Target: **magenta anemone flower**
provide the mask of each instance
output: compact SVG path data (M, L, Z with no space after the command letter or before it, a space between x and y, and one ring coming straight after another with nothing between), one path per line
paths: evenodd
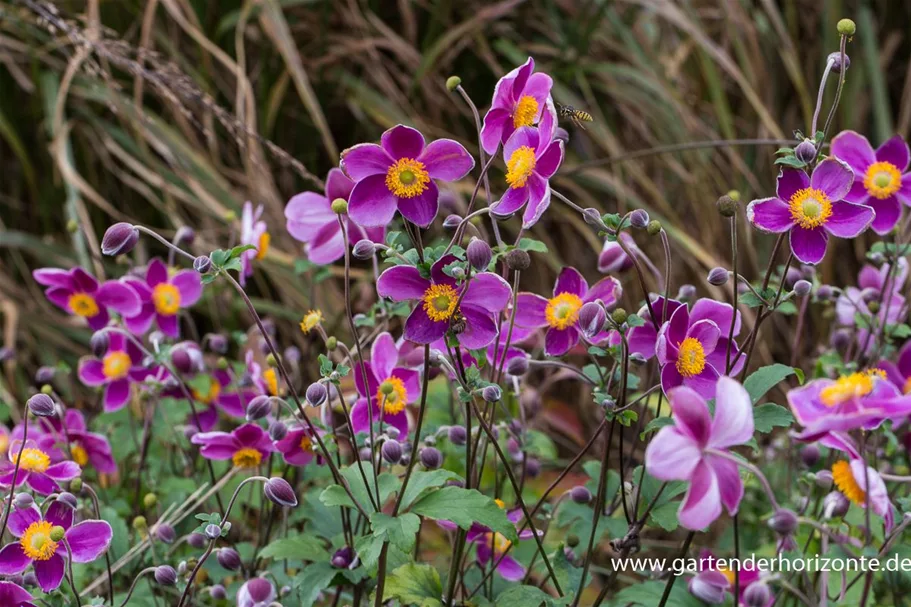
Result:
M286 463L296 466L303 466L311 462L314 458L319 456L314 452L314 447L316 443L313 433L309 429L299 425L295 425L288 429L286 436L282 439L275 442L275 448L283 457Z
M397 209L405 219L421 227L428 227L437 215L439 204L439 191L434 181L457 181L469 173L474 166L474 159L461 144L449 139L439 139L425 146L425 140L419 131L403 125L398 125L383 133L380 145L369 143L357 145L344 151L341 158L341 169L356 182L350 195L348 213L351 220L363 227L385 227L392 219Z
M197 433L192 437L191 442L197 445L201 445L200 454L204 457L211 460L231 460L234 465L239 468L256 468L274 449L273 445L268 433L258 426L248 423L237 428L230 433L222 432L215 432Z
M833 158L827 158L818 164L810 178L804 171L786 168L782 169L777 180L777 196L752 201L747 208L747 215L750 222L761 231L773 233L789 232L791 249L795 257L802 263L816 265L825 257L829 234L841 238L854 238L866 229L874 219L875 213L871 207L842 201L853 184L854 174L846 163Z
M253 273L253 261L260 261L267 255L271 240L271 236L268 231L266 223L261 219L264 209L264 205L259 205L254 209L252 202L247 201L242 208L240 244L255 247L242 253L240 257L242 268L239 275L241 285L245 285L247 280Z
M836 380L825 378L812 381L801 387L788 391L787 398L795 418L805 429L795 436L800 440L811 441L834 432L841 433L860 428L874 429L887 419L898 421L911 414L911 395L904 395L899 388L886 378L886 372L878 369L872 369L841 376Z
M48 495L52 493L62 491L59 482L68 482L82 473L79 465L72 461L61 461L57 463L52 463L50 454L41 449L36 441L29 439L24 443L20 440L16 440L11 444L8 456L9 462L0 467L0 485L7 487L13 486L18 487L25 483L36 492L42 495ZM17 474L16 467L17 458L19 462L19 469ZM21 449L21 459L18 457Z
M306 243L306 255L311 262L322 265L330 264L344 256L345 252L342 229L339 223L339 215L331 210L331 203L338 198L347 201L355 184L339 168L332 168L327 176L324 196L313 192L305 192L292 197L285 208L288 232L297 240ZM363 228L350 221L346 215L341 215L341 221L346 227L350 247L363 238L381 244L385 237L385 227Z
M630 328L628 334L628 343L631 354L637 354L648 360L655 356L659 332L662 323L660 319L664 316L669 319L678 308L686 305L679 301L672 299L665 300L662 296L652 296L650 300L652 309L657 317L656 322L652 322L651 314L647 305L643 305L638 312L638 316L645 320L644 324ZM706 299L702 299L697 301L690 315L696 315L698 319L706 318L716 310L702 308L713 308L714 301ZM738 316L738 324L735 328L739 333L739 313ZM726 317L730 320L730 314Z
M89 563L101 556L110 546L113 533L109 523L101 520L89 520L73 525L74 509L59 501L53 501L44 517L36 504L24 509L14 508L9 516L8 529L18 539L0 549L0 575L14 575L20 573L33 563L39 588L48 593L59 587L64 575L66 558L68 554L67 544L74 563ZM64 531L62 540L51 539L53 527L62 527Z
M699 597L699 590L707 590L711 593L712 587L723 588L725 592L733 593L735 578L735 570L727 568L716 567L717 558L708 549L704 549L700 552L698 562L699 574L689 582L689 591ZM761 581L764 572L747 562L743 562L736 577L739 579L740 591L738 605L745 605L744 596L751 585ZM770 596L769 600L764 607L770 607L774 602L774 597ZM708 584L709 587L696 588L701 584ZM716 577L722 575L724 579ZM723 603L723 598L718 603Z
M563 160L564 152L564 141L554 139L556 124L556 112L549 102L540 124L537 128L521 127L510 136L504 147L504 157L507 167L507 172L505 178L508 188L505 194L491 206L491 212L498 217L505 218L514 215L527 205L523 214L523 230L532 227L540 218L549 206L551 195L549 180L556 172Z
M525 64L512 70L498 81L494 90L491 106L484 119L480 137L483 149L491 156L496 153L500 144L507 142L510 136L519 128L533 126L541 120L547 104L552 102L550 95L553 82L551 77L544 73L534 73L535 63L533 58L529 57Z
M659 364L662 365L661 382L665 394L671 389L681 385L689 386L706 399L714 398L716 381L725 371L727 361L728 335L730 331L733 310L732 306L707 299L700 299L694 305L691 312L685 305L679 305L659 331L655 349ZM737 343L731 343L732 374L738 373L745 361L742 356L733 364L737 356ZM734 336L740 334L741 314L737 310L734 328ZM655 315L660 310L653 304Z
M385 332L378 336L372 347L370 362L365 362L363 369L358 363L352 371L360 398L351 410L352 425L355 432L369 431L370 413L367 407L371 407L374 422L381 421L396 428L402 438L408 434L408 420L406 406L414 402L420 394L420 375L418 371L398 367L399 351L391 335ZM364 387L364 377L366 371L368 385Z
M868 501L873 512L884 519L885 527L887 534L894 525L894 515L887 488L881 476L874 468L867 466L865 471L865 463L855 442L849 437L845 435L833 435L820 441L825 446L845 452L850 456L848 460L838 460L833 464L831 469L833 481L837 489L849 500L858 506L865 509Z
M38 269L33 272L33 277L39 284L49 287L45 292L46 297L54 304L71 314L85 318L89 326L94 330L98 330L106 326L110 318L109 310L112 310L125 317L138 313L141 305L140 297L130 286L119 280L111 280L101 283L79 266L70 270L48 268Z
M56 463L71 459L82 468L90 464L100 473L111 474L116 473L117 465L112 453L111 445L106 437L96 433L88 432L84 416L81 411L74 409L67 409L61 422L58 416L40 419L42 434L36 438L38 448L50 456L52 462ZM32 427L28 435L32 436Z
M209 431L217 424L219 410L232 417L241 418L245 416L246 404L256 395L255 391L232 388L232 378L227 370L215 369L208 373L198 374L188 382L189 391L196 404L198 420L191 411L188 417L188 423L195 425L201 431ZM172 398L183 399L185 395L183 390L177 387L173 387L166 390L163 394ZM208 383L195 379L201 375L208 375Z
M904 394L911 394L911 341L907 341L899 351L895 363L888 361L882 361L878 364L878 368L882 369L886 374L886 378L890 381Z
M884 326L898 323L906 313L906 298L902 295L908 273L908 264L906 258L900 258L896 270L892 270L889 263L878 269L868 264L863 267L858 276L858 287L846 287L837 299L836 308L838 324L849 327L856 327L856 341L866 354L870 354L877 346L877 336ZM877 303L878 309L874 314L869 305L872 301ZM864 319L861 323L856 322L858 315Z
M11 607L37 607L32 601L33 598L30 593L20 586L10 581L0 581L0 605Z
M90 387L105 386L103 399L104 409L107 413L121 409L129 400L131 383L142 381L149 375L150 371L142 365L143 355L137 346L123 335L111 332L109 336L109 347L103 358L85 357L79 361L78 375L83 384Z
M604 274L611 274L625 271L633 267L633 259L627 254L616 240L606 240L598 259L598 271ZM630 252L633 255L640 255L641 251L636 244L632 236L626 232L621 232L619 238Z
M181 309L193 306L202 296L202 287L200 275L194 270L181 270L170 276L167 266L160 259L154 259L148 264L145 280L133 277L123 279L141 295L142 307L137 314L125 318L125 325L132 333L140 335L149 330L153 321L157 322L158 327L164 334L174 338L179 338L179 329L178 314Z
M237 607L266 607L271 604L277 597L275 588L271 582L264 578L258 577L249 580L242 585L238 591L236 598Z
M667 393L675 425L662 428L647 447L645 456L647 469L651 475L662 481L679 480L688 481L690 485L678 512L681 525L692 530L703 530L720 515L723 505L731 515L736 514L744 491L737 464L711 450L725 452L731 447L748 442L752 438L754 429L752 403L746 390L734 379L725 376L718 379L715 400L715 413L712 419L705 399L689 387L677 387Z
M527 328L547 328L545 336L545 354L549 356L562 356L578 343L580 335L578 324L579 311L585 303L600 300L607 309L615 305L623 292L619 282L611 276L603 279L590 288L577 269L570 267L564 267L556 279L552 298L548 299L536 294L525 292L519 293L517 298L516 325Z
M871 227L879 234L886 234L897 224L901 216L901 204L911 206L911 173L906 173L911 157L907 143L898 135L893 136L874 151L867 138L853 131L843 131L831 141L831 154L847 163L855 174L851 190L843 197L847 202L870 206L876 213Z
M465 537L468 542L476 542L477 548L477 562L482 569L486 569L488 562L493 559L498 574L507 581L519 581L526 575L526 568L510 554L505 552L513 543L499 532L495 532L484 526L474 523ZM506 515L514 524L523 519L521 509L515 509ZM525 530L518 533L519 539L528 539L534 537L532 530Z
M505 308L510 298L511 290L507 282L498 275L488 272L473 274L467 282L460 283L443 272L445 267L458 261L453 255L446 255L432 265L429 280L423 277L416 267L403 265L394 266L384 271L377 283L377 293L396 302L414 300L418 302L405 323L404 338L422 344L432 343L442 338L451 328L462 346L468 349L477 349L488 345L498 336L498 329L494 315Z

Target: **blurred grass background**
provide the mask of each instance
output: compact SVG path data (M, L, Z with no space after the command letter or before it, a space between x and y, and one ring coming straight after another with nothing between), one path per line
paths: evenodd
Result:
M300 247L284 230L283 206L294 193L315 188L346 146L375 139L399 121L420 128L429 138L452 137L477 150L476 132L469 108L443 85L455 73L483 112L498 78L531 55L555 80L554 99L589 111L596 119L585 132L571 127L567 161L552 185L582 205L612 213L643 207L667 227L673 251L673 293L685 281L719 297L728 294L703 282L707 268L730 264L729 231L714 209L714 200L733 188L746 200L774 192L774 143L701 147L696 142L744 139L790 139L794 129L807 130L826 54L837 50L836 21L855 18L859 30L847 50L853 62L835 127L860 129L877 144L895 131L907 137L911 128L911 45L908 41L911 6L894 1L830 1L508 0L496 2L437 0L178 0L59 2L20 1L0 3L0 314L3 320L2 344L15 349L19 359L5 363L8 389L21 397L37 367L82 355L90 333L49 305L28 274L33 267L82 265L109 276L124 272L94 255L106 226L121 220L141 222L170 236L183 224L196 228L199 253L235 243L240 207L246 199L265 205L274 247L251 286L259 306L280 324L285 343L297 342L308 356L319 350L294 328L304 310L319 306L339 328L340 286L327 272L301 262ZM579 266L593 283L600 241L578 216L556 201L532 235L548 244L550 254L537 257L538 271L524 276L526 289L549 290L560 265ZM198 308L202 329L245 329L248 321L230 292L214 292ZM853 279L863 242L852 255L846 244L820 268L824 279L839 285ZM749 231L740 214L741 257L754 278L772 240ZM786 320L765 330L765 359L791 341ZM446 194L445 213L463 209L473 186L467 179ZM355 292L361 309L372 301L372 271L363 266ZM663 269L660 241L638 234L637 241ZM624 280L628 310L636 309L642 296L632 279ZM695 149L637 156L636 151L692 143ZM504 225L505 239L515 239L517 220ZM501 189L502 166L493 172L495 193Z

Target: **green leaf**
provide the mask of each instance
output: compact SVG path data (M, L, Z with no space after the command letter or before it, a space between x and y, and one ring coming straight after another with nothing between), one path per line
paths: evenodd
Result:
M589 477L593 480L586 484L594 496L597 492L597 485L599 481L599 473L601 469L601 462L597 460L588 460L583 465L583 469ZM621 482L620 476L615 470L607 469L605 484L605 499L609 504L619 489Z
M640 439L644 438L648 434L658 430L666 426L673 425L673 419L670 415L658 418L652 419L646 426L640 435Z
M794 418L790 411L779 405L772 403L766 403L753 409L754 421L755 430L761 433L766 433L771 432L774 427L788 427L793 424Z
M653 509L650 513L651 520L667 531L675 531L679 523L677 514L679 507L677 503L667 503Z
M439 573L435 568L427 564L408 563L392 571L388 576L383 594L383 601L397 599L404 605L416 605L420 607L442 607L443 603L441 601L443 591Z
M528 453L546 461L551 461L556 459L558 455L557 449L552 439L542 432L535 430L530 430L526 432L527 446Z
M773 364L759 369L746 378L743 385L749 394L754 405L772 388L791 375L795 374L795 368L782 364Z
M548 253L548 248L543 242L530 238L521 238L518 244L518 248L527 252Z
M425 490L436 487L440 487L452 480L462 481L462 477L455 473L441 468L436 470L430 471L414 470L412 474L403 496L401 504L401 510L406 510Z
M409 552L414 548L416 535L420 528L421 521L419 517L412 513L407 513L394 517L376 511L370 518L374 536L390 542L405 552Z
M582 572L581 568L574 565L568 559L564 548L564 544L561 543L550 557L556 578L564 592L564 599L569 600L574 596L575 591L579 586L581 580ZM553 597L547 596L549 602ZM548 606L554 603L548 602Z
M739 295L739 302L741 305L745 305L751 308L759 307L764 305L764 302L752 292L747 292Z
M358 462L351 466L343 468L339 472L347 482L352 494L363 509L369 512L373 510L370 496L376 497L376 488L378 484L380 496L380 507L392 493L398 489L400 482L397 476L389 473L381 473L374 483L374 470L369 462ZM330 485L320 496L320 501L327 506L341 506L355 508L354 504L342 486L338 485ZM363 472L363 476L358 470L358 465ZM365 477L367 481L366 487L364 481Z
M324 561L311 564L304 568L293 580L292 585L296 588L298 593L297 597L298 603L301 607L311 607L317 600L321 592L329 586L338 571L328 562Z
M213 264L218 268L222 267L227 260L229 256L228 252L224 250L219 249L212 252L209 256Z
M629 314L627 317L626 322L629 327L636 327L643 326L647 322L643 318L636 314Z
M555 599L535 586L527 585L513 585L502 592L496 597L495 607L537 607L567 604L566 600L559 600ZM563 598L570 599L571 595ZM567 589L566 592L572 592ZM575 587L571 590L574 591Z
M355 540L355 548L360 559L364 567L369 570L374 569L377 564L384 540L383 538L379 538L372 534L359 537Z
M315 562L328 559L328 553L316 537L309 535L301 535L293 537L283 538L272 542L261 550L259 554L260 558L286 559L298 561L311 561Z
M640 605L644 607L653 607L660 604L667 583L663 581L651 581L628 586L615 595L612 606L621 606ZM674 586L664 607L704 607L704 603L687 591L686 584L678 582Z
M503 535L511 541L518 541L515 526L508 520L505 510L500 508L492 499L472 489L449 486L432 492L419 499L411 508L412 512L437 520L449 520L467 531L473 523L477 523Z
M231 249L228 254L228 258L229 260L237 258L243 253L249 250L255 250L258 248L256 246L249 244L236 246Z
M775 159L775 164L787 166L795 168L802 168L806 166L805 162L800 160L795 156L783 156Z

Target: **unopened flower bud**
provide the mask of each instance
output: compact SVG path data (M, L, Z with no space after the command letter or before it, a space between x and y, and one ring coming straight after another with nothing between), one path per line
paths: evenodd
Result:
M571 499L575 502L579 504L587 504L591 502L592 498L592 493L585 487L580 485L572 488L570 492Z
M773 515L768 522L769 527L774 531L780 535L791 535L796 529L798 525L798 518L795 512L789 509L779 508Z
M722 286L728 282L729 274L726 269L719 267L715 267L708 273L707 280L711 285L718 286Z
M328 396L328 391L325 385L320 382L314 382L306 389L306 400L314 407L319 406L324 402L325 402Z
M208 334L208 344L211 350L216 353L221 354L227 353L229 346L228 339L223 334Z
M177 571L172 567L167 565L157 566L154 572L154 579L159 585L166 586L171 586L176 585L178 576Z
M163 523L156 526L154 530L154 536L159 541L166 544L172 544L176 539L176 532L172 526L165 523Z
M278 419L270 424L268 431L270 438L274 441L279 441L287 436L288 430L287 425Z
M849 346L852 340L851 332L847 329L837 329L831 336L831 345L838 350L844 350Z
M356 259L363 260L369 260L375 255L377 247L373 242L367 239L361 239L353 246L352 254Z
M56 501L60 502L64 504L73 509L76 509L78 506L78 501L75 495L69 492L63 491L56 497Z
M139 531L147 530L148 526L146 517L140 515L135 517L132 522L132 529Z
M566 538L566 545L570 547L575 547L580 543L580 539L577 534L570 533Z
M733 217L736 215L738 208L738 203L733 197L728 194L722 196L716 201L716 205L719 212L723 217Z
M477 238L473 238L466 249L466 257L468 261L475 270L479 272L486 271L492 258L492 250L490 246L486 241Z
M579 311L578 320L578 327L584 337L589 340L593 339L602 332L606 319L606 313L602 305L597 302L588 302L583 305Z
M114 256L125 254L130 252L135 246L139 238L139 230L129 223L123 222L119 222L109 227L104 234L101 245L101 250L103 255Z
M582 212L583 220L588 224L594 227L601 227L603 223L600 212L594 208L585 208Z
M808 444L801 448L800 455L803 462L807 467L812 467L819 461L820 455L820 448L815 444Z
M291 485L284 479L280 477L272 477L265 484L264 489L264 493L267 498L274 503L286 507L296 507L298 504L298 499Z
M206 539L204 535L199 533L190 533L187 537L187 542L190 546L194 548L199 549L203 548L206 544Z
M42 366L36 371L35 378L35 382L40 385L47 384L53 381L54 377L56 373L56 368L49 366Z
M482 397L486 402L493 403L498 402L502 397L502 392L499 386L493 385L489 385L482 389L481 393Z
M448 431L448 436L449 440L452 444L461 446L465 444L467 440L467 433L466 429L462 426L451 426Z
M505 255L505 261L508 268L514 271L523 271L529 269L531 262L530 257L526 251L519 249L514 249Z
M421 464L427 469L432 470L439 468L442 465L443 459L442 453L437 449L433 447L424 447L419 454Z
M662 226L659 220L651 220L647 225L647 231L649 235L654 236L659 234L662 230Z
M840 491L832 491L825 496L823 503L823 510L826 518L840 518L846 515L850 507L850 502Z
M601 407L602 407L608 412L612 411L616 406L616 402L614 398L608 395L603 398L600 403Z
M101 358L104 356L108 349L110 342L108 334L104 331L100 331L94 333L90 339L89 345L94 356Z
M525 468L526 474L529 478L533 478L537 477L540 473L541 465L538 459L534 458L528 458L525 463Z
M804 139L801 143L798 144L794 150L796 158L802 162L809 163L813 161L817 154L817 150L812 141L808 139Z
M446 88L451 92L455 91L459 87L461 83L461 78L457 76L450 76L446 81Z
M528 360L526 356L518 356L509 360L506 365L506 373L515 377L519 377L527 373L529 368Z
M34 500L32 496L27 493L22 492L15 495L13 501L14 506L18 509L25 509L29 508L34 504Z
M227 598L227 592L224 586L220 584L216 584L209 588L209 595L211 599L218 600L223 600Z
M245 413L247 421L256 421L264 418L271 412L272 406L269 396L263 395L255 396L248 404Z
M4 347L0 347L0 362L4 362L15 359L16 354L14 348Z
M803 297L809 294L812 288L812 286L810 282L806 280L798 280L794 285L793 291L797 297Z
M83 488L83 482L81 477L76 477L70 481L69 486L70 491L74 493L80 493Z
M57 525L52 527L49 534L49 538L54 542L58 542L62 540L65 534L66 530L61 525Z
M684 284L679 288L677 296L678 300L684 303L691 301L696 297L697 291L694 285L688 284Z
M716 570L703 570L688 581L688 590L698 599L706 603L714 605L724 603L726 593L730 588L730 583L725 575Z
M217 553L216 557L219 564L224 568L230 571L235 571L240 569L242 565L241 557L235 549L231 548L222 548Z
M630 225L635 228L640 229L644 229L648 227L650 222L650 218L647 212L642 209L635 209L629 216Z
M390 463L397 463L401 460L402 452L402 447L400 443L393 439L388 439L382 444L381 452L383 459Z
M851 61L848 55L846 53L843 58L841 52L833 52L827 58L832 61L832 73L841 74L843 67L845 71L850 68Z
M206 274L211 270L212 266L212 261L210 257L206 255L200 255L195 258L193 262L193 266L194 270L200 274Z
M854 21L845 17L837 22L837 31L840 35L845 36L853 36L856 31L856 25Z
M354 554L351 548L347 547L347 546L336 551L331 558L331 563L333 567L340 568L346 568L350 566L354 558Z
M204 535L210 540L214 540L220 537L222 533L222 529L219 525L212 523L205 526Z
M180 226L175 234L173 241L175 245L192 245L195 240L196 236L195 230L188 226Z
M771 592L767 584L761 581L758 581L751 584L743 591L742 602L745 607L765 607L771 602Z
M628 316L627 311L623 308L617 308L612 312L611 317L614 323L621 325L626 322Z
M450 214L444 219L443 224L444 229L452 230L457 228L461 223L462 219L459 215L455 214Z
M337 198L332 201L331 207L332 212L341 215L347 214L348 206L348 202L341 198Z
M35 417L53 417L56 413L56 405L52 398L48 395L39 393L32 396L28 399L27 404L29 410Z
M815 483L820 489L827 490L832 488L834 481L831 471L827 470L822 470L817 472L815 476Z
M157 495L151 492L146 494L143 498L143 504L146 509L154 508L157 503Z

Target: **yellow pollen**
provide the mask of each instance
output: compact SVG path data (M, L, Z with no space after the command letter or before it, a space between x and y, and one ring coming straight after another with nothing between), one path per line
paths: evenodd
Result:
M323 316L320 310L309 310L304 316L300 324L300 328L304 334L308 333L320 324L323 320Z
M87 452L84 447L78 444L73 444L71 448L71 454L72 458L79 466L84 467L88 463L89 459Z
M832 214L832 204L828 196L822 190L811 188L803 188L794 193L789 201L790 213L795 223L805 229L812 229L824 225Z
M497 532L487 532L484 536L484 543L492 548L495 556L501 556L511 545L511 541L501 534Z
M458 295L455 289L449 285L443 284L432 284L425 292L423 298L423 308L430 319L436 322L448 320L454 314L458 301Z
M513 126L517 129L521 127L532 126L538 114L539 106L538 102L531 96L527 95L523 95L516 104L513 114Z
M524 187L535 168L536 164L535 150L528 146L521 146L513 152L507 162L507 168L506 181L509 186L514 189Z
M210 378L209 387L207 392L203 393L194 388L191 388L191 393L194 399L204 404L210 404L216 400L220 394L221 388L221 384L214 378Z
M0 434L0 455L4 455L8 452L10 439L9 440L9 435L5 434Z
M866 494L854 478L852 470L848 461L841 460L834 463L832 467L833 480L837 488L851 501L858 505L865 504Z
M733 586L735 582L735 572L731 569L724 567L717 567L717 571L726 577L731 585Z
M21 450L20 468L27 471L42 473L46 471L50 465L50 458L47 454L40 450L35 448L26 448ZM19 457L19 453L11 455L11 461L15 462Z
M264 232L260 237L255 257L256 260L259 261L266 257L268 252L271 240L271 236L268 232Z
M500 509L505 509L505 503L503 500L499 499L494 499L495 502Z
M45 561L50 559L57 551L58 543L51 539L51 531L53 527L52 523L48 521L38 521L31 524L23 534L20 540L20 544L23 551L30 559L37 561Z
M911 393L911 377L908 377L905 382L903 388L903 394L907 394ZM2 445L0 445L0 451L2 451Z
M308 452L312 451L312 441L308 434L304 434L300 441L299 446L303 451Z
M896 193L901 186L901 173L897 167L893 164L888 162L876 162L869 167L864 177L864 184L865 188L870 195L878 199L885 199Z
M377 402L382 404L384 413L388 415L392 415L397 414L404 410L407 403L407 392L403 381L396 377L390 377L383 381L378 389L376 394ZM383 384L391 385L393 390L388 394L383 394Z
M843 376L837 379L835 383L823 388L820 393L820 399L827 407L833 407L848 401L854 398L865 396L871 393L873 389L875 373L865 372L856 372L849 375Z
M550 327L562 330L575 324L578 319L579 311L583 304L581 298L574 294L565 292L559 294L548 301L545 311L546 322Z
M100 311L99 307L93 296L85 293L73 293L68 300L68 307L76 315L87 318L91 318L97 315Z
M275 396L279 395L279 388L277 375L274 369L271 368L264 371L262 375L264 380L266 384L270 395Z
M679 347L678 357L675 365L678 372L684 377L690 377L698 375L704 370L706 363L706 357L704 349L701 343L697 338L689 337L683 340Z
M103 357L103 375L110 380L116 380L126 377L132 365L132 361L127 353L123 351L112 351Z
M396 196L400 198L413 198L424 193L430 182L430 177L422 162L409 158L400 158L388 170L385 182L388 189Z
M253 468L259 465L262 459L262 454L256 449L245 447L235 452L231 459L235 467L242 468Z
M163 282L154 287L152 295L153 302L157 313L166 316L174 316L179 310L181 301L181 297L177 287L169 283Z

